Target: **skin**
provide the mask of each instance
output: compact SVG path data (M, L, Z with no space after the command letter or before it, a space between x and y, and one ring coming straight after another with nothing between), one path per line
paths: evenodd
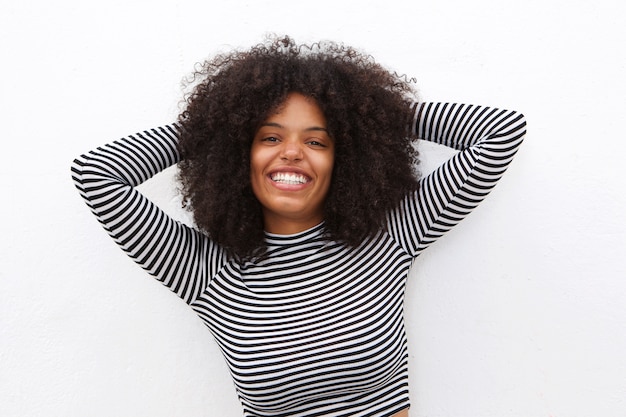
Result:
M291 93L277 111L261 124L254 137L251 148L250 171L252 190L263 208L264 227L267 232L279 234L294 234L308 229L317 225L323 221L323 207L331 183L334 161L334 141L329 135L325 116L314 100L298 93Z

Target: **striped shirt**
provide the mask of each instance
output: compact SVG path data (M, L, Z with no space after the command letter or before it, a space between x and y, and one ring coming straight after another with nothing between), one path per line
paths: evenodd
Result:
M82 197L112 238L131 258L187 302L208 327L225 357L246 416L390 416L409 407L407 345L403 316L403 301L407 276L413 260L433 242L460 221L490 192L513 158L525 135L525 120L520 113L472 105L415 103L412 127L419 138L451 147L460 151L431 174L421 179L419 189L405 198L396 210L388 213L386 227L354 248L326 239L323 224L293 235L265 234L269 256L260 261L238 262L227 256L221 247L199 232L174 220L133 188L178 161L176 126L170 125L132 135L92 151L74 160L71 173Z

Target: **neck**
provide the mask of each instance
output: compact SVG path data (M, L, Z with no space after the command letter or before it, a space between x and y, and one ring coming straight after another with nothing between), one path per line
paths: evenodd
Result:
M304 219L290 219L282 217L280 218L276 218L266 215L264 218L264 227L266 232L281 235L287 235L296 234L312 228L322 223L323 219L322 217L316 216Z

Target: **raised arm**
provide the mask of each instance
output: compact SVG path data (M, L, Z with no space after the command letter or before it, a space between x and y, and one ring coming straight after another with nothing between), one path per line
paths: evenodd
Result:
M174 220L134 188L154 175L177 162L179 156L176 147L178 133L175 124L132 135L96 149L76 159L72 166L72 178L81 195L104 228L121 248L138 264L161 281L188 303L192 303L208 284L209 280L225 261L223 251L202 234Z
M394 238L413 256L417 256L427 247L464 218L486 197L504 173L524 138L526 122L523 115L518 112L473 105L434 103L420 103L414 105L414 119L411 127L420 139L431 141L459 150L457 154L433 172L420 180L420 189L404 200L398 209L389 214L388 229Z

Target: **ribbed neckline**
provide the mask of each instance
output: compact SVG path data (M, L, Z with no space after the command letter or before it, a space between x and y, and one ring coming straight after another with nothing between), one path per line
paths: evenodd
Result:
M296 244L300 244L318 238L323 235L324 229L324 222L323 222L309 229L293 234L276 234L268 232L265 232L265 241L268 246L288 246Z

